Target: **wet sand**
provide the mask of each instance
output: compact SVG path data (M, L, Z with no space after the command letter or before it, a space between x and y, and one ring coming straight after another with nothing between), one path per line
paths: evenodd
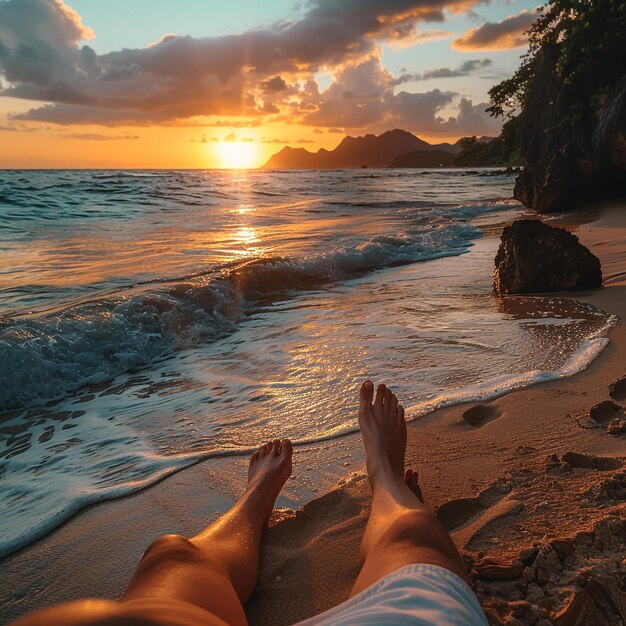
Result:
M567 224L602 260L605 288L571 295L620 316L607 348L590 367L578 375L516 391L491 402L457 406L432 413L410 424L407 464L419 470L425 499L451 532L472 573L478 595L492 623L550 624L610 624L626 617L626 604L620 587L620 562L624 555L626 473L622 466L626 452L623 435L616 434L626 405L625 384L610 385L626 376L626 212L624 206L600 211L581 219L549 220ZM206 464L199 464L131 497L91 507L48 536L0 563L1 622L51 604L84 596L119 597L145 547L154 538L166 532L193 534L209 521L205 502L223 502L223 511L232 500L231 487L213 482ZM346 599L358 571L358 547L369 509L369 486L348 439L330 441L337 459L350 458L352 473L333 489L294 512L279 511L265 541L259 585L248 609L251 624L289 624L324 610ZM297 451L294 474L307 465L309 450ZM244 476L245 460L222 460L232 464L233 475Z

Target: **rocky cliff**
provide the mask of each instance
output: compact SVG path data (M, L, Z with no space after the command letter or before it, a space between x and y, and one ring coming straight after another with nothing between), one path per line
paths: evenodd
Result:
M524 172L517 178L514 194L518 200L542 213L568 210L606 196L626 195L626 68L621 68L622 77L605 95L585 93L584 84L570 85L560 79L557 68L559 53L557 46L545 44L539 52L534 76L519 121L517 141L524 158ZM590 111L588 103L595 103L596 109Z

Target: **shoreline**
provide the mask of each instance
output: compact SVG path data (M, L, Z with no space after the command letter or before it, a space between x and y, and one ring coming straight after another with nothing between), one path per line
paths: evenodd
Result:
M566 296L593 304L621 317L609 334L610 343L590 366L574 376L536 384L479 404L477 428L464 419L468 403L437 410L410 423L407 462L419 468L428 504L434 507L444 504L444 519L465 519L453 529L459 547L510 557L522 544L511 543L503 552L486 541L485 528L494 529L502 518L506 525L512 515L522 520L530 513L522 501L511 496L529 482L514 483L521 468L545 478L547 453L588 452L606 459L619 455L621 439L579 427L573 416L607 398L607 383L626 374L621 368L620 349L626 348L626 221L614 210L602 212L594 222L565 223L602 261L606 287L591 293L571 293ZM222 511L230 504L229 488L206 479L206 469L201 462L138 494L83 510L57 530L0 563L2 587L10 592L1 600L8 620L29 610L68 599L89 595L117 597L141 554L152 539L165 532L193 533L208 521L204 507L192 494L202 493L201 500L212 499ZM358 570L358 544L367 513L370 490L362 474L354 473L340 481L339 486L310 501L296 513L279 512L265 542L261 580L249 608L250 623L291 623L330 607L345 599ZM356 461L345 438L332 440L335 459ZM94 563L99 575L86 579L75 572L79 563ZM460 504L455 501L474 497L486 489L491 495L481 498L489 506ZM607 480L620 470L603 470L601 480ZM591 470L572 469L570 474L583 477ZM499 500L492 492L513 487ZM46 587L46 580L57 579L56 590ZM110 541L119 545L115 554L109 554ZM564 220L551 216L546 221L559 225ZM236 459L232 467L244 466L246 459ZM149 518L150 536L141 534ZM493 589L478 591L483 601ZM548 425L543 420L545 415L557 415ZM508 485L501 485L508 472ZM562 530L576 529L573 523Z
M409 424L407 466L418 468L426 502L450 531L473 574L478 596L492 624L501 624L511 616L523 623L550 623L557 616L589 615L589 623L608 624L607 610L626 611L621 591L614 582L623 555L626 508L623 502L626 477L623 469L624 439L606 434L605 427L583 429L576 420L587 417L591 407L609 399L608 384L626 375L623 354L626 349L626 220L622 207L599 212L592 221L550 216L548 222L570 228L602 261L605 280L602 290L566 294L573 299L589 302L618 316L618 324L609 332L609 344L587 368L575 375L515 390L491 401L458 405L437 410ZM369 508L369 486L364 476L353 475L328 494L305 506L293 519L272 527L268 533L261 578L248 612L251 624L289 623L320 612L346 599L358 570L358 546ZM314 594L309 606L298 605L298 589L312 587ZM284 621L275 621L275 605L290 614ZM475 426L465 421L471 410L478 419ZM551 544L572 555L557 554ZM298 572L304 561L307 572Z

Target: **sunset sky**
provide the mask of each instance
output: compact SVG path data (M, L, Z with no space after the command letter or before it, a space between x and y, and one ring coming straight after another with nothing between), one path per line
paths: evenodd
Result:
M455 140L464 135L497 135L500 124L485 113L489 87L512 74L526 48L525 32L536 17L536 4L527 0L245 0L68 0L0 0L0 168L73 168L78 167L167 168L256 167L285 145L310 149L333 148L347 134L379 133L392 128L404 128L429 141Z

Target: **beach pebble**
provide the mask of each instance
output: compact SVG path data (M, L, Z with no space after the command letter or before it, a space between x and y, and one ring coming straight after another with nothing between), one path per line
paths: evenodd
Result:
M556 554L561 561L565 561L565 560L573 555L575 551L575 547L571 541L566 539L554 539L549 544Z
M595 456L589 454L572 452L567 452L562 456L562 461L574 468L595 469L597 468Z
M611 435L620 435L626 432L626 418L618 418L613 420L609 426L608 425L607 432Z

